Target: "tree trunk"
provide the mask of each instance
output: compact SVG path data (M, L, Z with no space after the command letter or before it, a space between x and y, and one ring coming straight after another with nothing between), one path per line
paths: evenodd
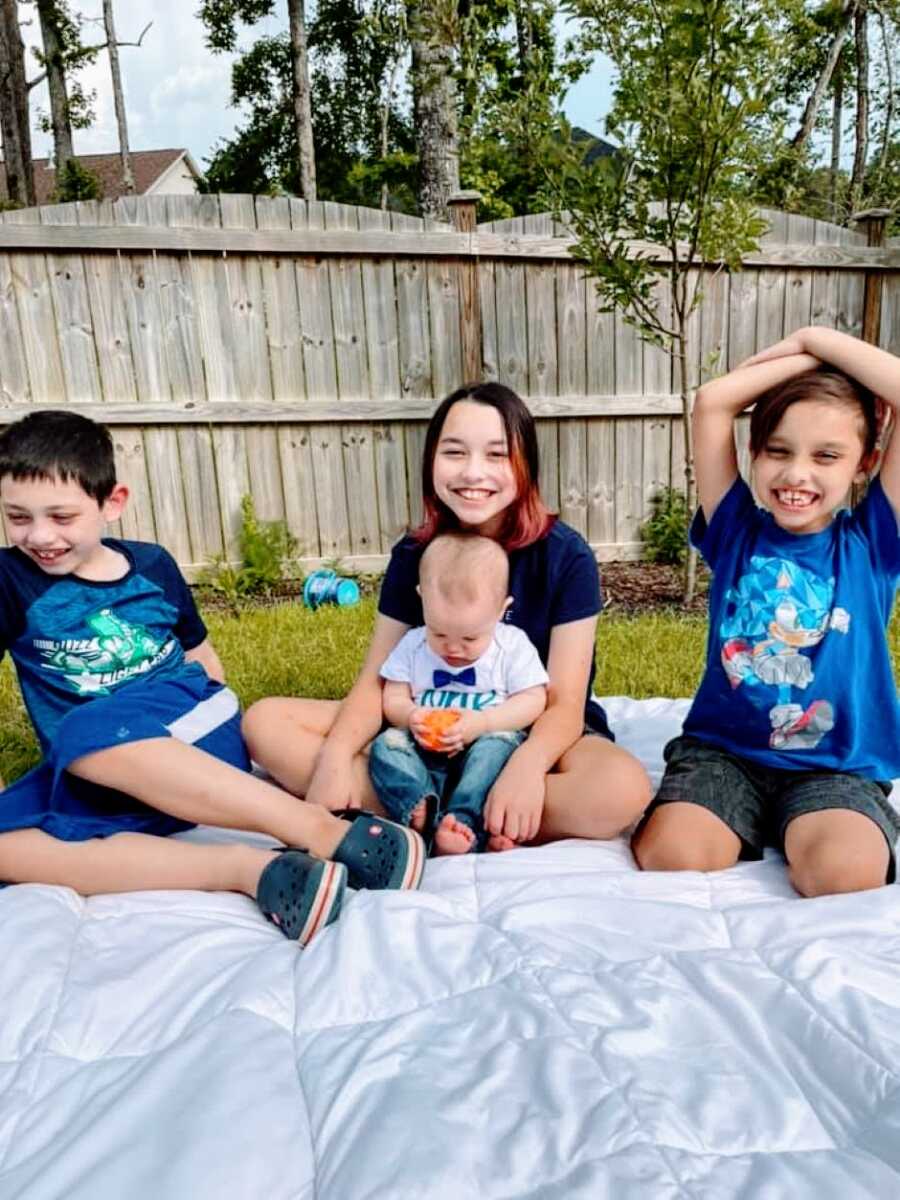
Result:
M442 0L421 0L412 7L410 26L414 112L420 177L419 199L421 215L445 221L449 217L448 197L459 190L459 155L456 105L457 95L451 48L438 32L442 27L440 8Z
M886 87L887 98L885 107L883 135L878 165L881 172L886 168L891 139L895 105L894 58L892 40L889 24L886 19L883 7L879 6L878 11L884 51Z
M298 152L300 195L310 202L316 199L316 172L306 34L303 0L288 0L288 6L292 59L293 111Z
M842 16L842 23L836 33L819 77L809 98L802 117L800 128L792 140L792 145L798 149L802 148L808 140L812 132L820 105L827 89L843 46L848 36L851 23L858 6L857 0L845 0Z
M57 10L57 0L37 0L43 44L43 49L50 103L50 115L54 145L54 159L57 183L61 178L61 173L69 159L74 156L63 52L63 44L59 28L59 18Z
M859 207L864 182L868 144L869 74L869 62L867 28L868 16L864 2L858 9L855 18L856 62L856 91L857 95L855 128L856 142L853 169L850 186L850 213L855 212Z
M516 0L515 11L515 18L519 64L520 71L524 79L528 71L533 45L532 13L529 0Z
M16 0L0 0L0 134L2 138L8 198L24 206L34 206L35 196L31 148L28 91L25 70L24 47L19 26Z
M122 84L113 12L113 0L103 0L103 14L110 64L116 118L117 122L123 185L125 191L129 194L135 193L135 183L131 161L128 139L127 120Z
M838 223L838 210L837 201L842 135L844 82L843 77L843 62L839 59L836 65L833 94L831 158L829 180L829 201L832 221Z

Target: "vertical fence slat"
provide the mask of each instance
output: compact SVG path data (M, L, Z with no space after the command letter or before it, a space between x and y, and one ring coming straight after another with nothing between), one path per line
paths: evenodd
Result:
M348 408L371 395L366 314L363 299L363 279L360 259L343 255L330 263L329 268L335 336L339 396ZM365 555L380 552L378 492L373 448L374 436L372 424L354 421L341 428L351 553ZM358 212L349 206L324 203L325 228L358 228Z
M85 256L84 265L102 393L108 403L136 403L138 397L129 331L120 286L120 274L117 252ZM108 201L79 203L76 207L79 225L113 224L112 204Z
M460 305L457 287L457 273L455 265L451 260L430 257L426 264L426 271L432 354L432 379L435 395L442 398L467 381L463 377L462 348L460 334ZM426 221L426 229L433 228L434 224Z
M559 263L556 268L556 346L558 369L558 391L561 396L585 395L587 389L586 324L586 288L582 269L574 264ZM561 517L587 538L588 532L589 483L588 472L587 424L584 418L558 422L560 510Z
M0 254L0 400L9 404L28 403L31 399L26 358L24 333L19 318L12 256ZM0 211L0 222L5 215Z
M785 305L784 328L786 334L810 323L812 308L813 272L809 269L790 269L785 274ZM797 245L812 245L814 238L815 223L811 218L790 214L787 219L787 242Z
M251 403L272 401L272 384L265 324L265 308L260 264L257 257L248 255L225 255L232 335L236 343L235 362L237 384L242 401ZM244 431L248 476L256 513L263 520L283 520L285 512L277 431L273 426L247 425ZM220 199L222 228L256 229L256 217L252 196L222 195Z
M523 396L528 394L528 366L527 313L525 283L525 268L522 262L510 259L497 260L495 271L496 309L497 320L498 380Z
M42 407L57 406L66 403L66 396L55 314L53 309L46 255L34 252L10 254L10 266L22 339L22 356L28 372L30 394L34 402ZM34 209L20 209L0 214L6 224L39 224L39 212Z
M297 292L297 278L292 257L266 255L261 258L261 271L265 309L265 321L274 402L302 408L306 396L300 310ZM280 424L275 430L279 457L286 523L297 542L298 557L315 557L319 551L315 485L310 438L306 425ZM257 229L291 229L290 203L287 197L257 197L255 206Z
M154 255L139 255L123 266L120 278L130 318L131 341L138 379L138 394L141 401L165 405L171 400L170 378L165 350L159 280ZM157 540L169 550L180 564L190 562L192 557L184 489L185 474L182 469L177 431L173 428L155 426L144 431L144 445L148 480ZM117 201L112 208L118 224L141 225L166 225L165 197L128 197Z
M209 382L205 370L205 362L212 354L203 352L203 319L197 289L207 290L215 281L215 262L207 255L204 262L191 254L178 256L157 254L157 267L161 281L163 333L174 397L208 396ZM178 428L178 446L185 475L185 495L188 525L194 561L201 564L223 553L237 557L236 537L239 526L239 496L229 495L224 502L228 507L231 536L226 543L223 507L216 463L216 440L219 435L212 428L198 426ZM169 196L166 200L166 218L171 227L190 227L197 224L197 208L191 197ZM212 223L213 208L205 203L208 223ZM236 436L228 432L226 439ZM232 459L233 451L225 456Z
M93 326L83 257L75 252L47 254L47 262L67 398L72 403L92 404L101 402L103 398L98 367L95 333ZM78 225L76 204L69 203L40 208L41 223L47 225Z
M335 357L335 339L328 263L309 256L297 258L296 270L303 332L304 352L308 397L319 399L337 396L338 378ZM321 423L309 425L318 513L320 553L325 557L339 557L350 552L349 522L341 440L339 427ZM291 200L291 227L324 228L324 208L322 203Z
M394 267L390 259L365 259L362 264L363 293L371 394L378 398L400 397L399 345ZM378 498L377 541L372 548L385 554L408 527L409 517L403 426L401 422L382 422L372 427ZM359 208L359 229L389 229L390 220L387 212Z
M192 253L190 261L190 271L208 399L213 402L239 398L230 317L228 278L223 255ZM241 499L250 489L244 430L240 427L214 426L212 434L212 449L224 552L230 560L236 561L240 558ZM186 212L177 211L179 222L197 227L216 228L222 225L217 196L204 196Z
M158 541L148 476L144 440L144 431L139 427L120 426L112 430L116 465L117 478L129 488L129 502L118 525L122 537L136 540L149 541Z
M616 542L615 511L615 485L616 473L615 450L615 421L610 418L590 418L587 422L587 464L589 484L588 523L588 540L593 544L610 544Z

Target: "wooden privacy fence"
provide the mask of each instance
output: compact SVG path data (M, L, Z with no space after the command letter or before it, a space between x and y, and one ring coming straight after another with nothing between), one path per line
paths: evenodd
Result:
M405 215L327 203L224 195L133 198L6 212L0 222L0 419L11 420L36 407L70 405L112 427L121 478L131 487L133 501L121 523L124 536L160 540L191 575L214 553L235 556L242 494L252 493L260 517L287 519L305 566L335 556L360 569L378 569L396 538L421 515L419 467L426 419L442 396L469 378L499 379L524 395L538 419L543 490L549 503L588 538L600 560L640 556L639 531L657 489L682 482L684 449L676 377L666 354L641 340L617 313L598 314L593 287L569 255L565 236L546 215L475 226L473 204L464 196L456 206L454 226L440 226ZM704 266L705 306L692 319L690 355L694 369L717 355L721 371L803 323L820 322L860 334L867 286L881 345L900 353L900 245L868 246L867 235L800 217L770 212L771 231L740 274Z

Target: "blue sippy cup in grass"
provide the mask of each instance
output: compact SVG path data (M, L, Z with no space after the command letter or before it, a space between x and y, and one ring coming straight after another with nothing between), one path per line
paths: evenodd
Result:
M303 601L306 606L314 610L323 604L331 604L343 607L358 604L360 597L359 587L355 580L339 577L334 570L324 568L315 571L306 578L303 588Z

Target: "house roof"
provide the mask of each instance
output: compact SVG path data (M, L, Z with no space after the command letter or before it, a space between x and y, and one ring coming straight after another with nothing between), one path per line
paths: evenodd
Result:
M159 150L131 151L131 159L135 182L136 194L143 195L159 180L161 176L183 156L193 174L199 177L199 173L189 153L184 148ZM120 157L118 153L75 156L80 165L97 175L100 180L104 199L116 199L126 193L122 184ZM56 173L49 159L33 159L36 197L37 205L50 203L56 183ZM7 196L5 165L0 162L0 195Z

